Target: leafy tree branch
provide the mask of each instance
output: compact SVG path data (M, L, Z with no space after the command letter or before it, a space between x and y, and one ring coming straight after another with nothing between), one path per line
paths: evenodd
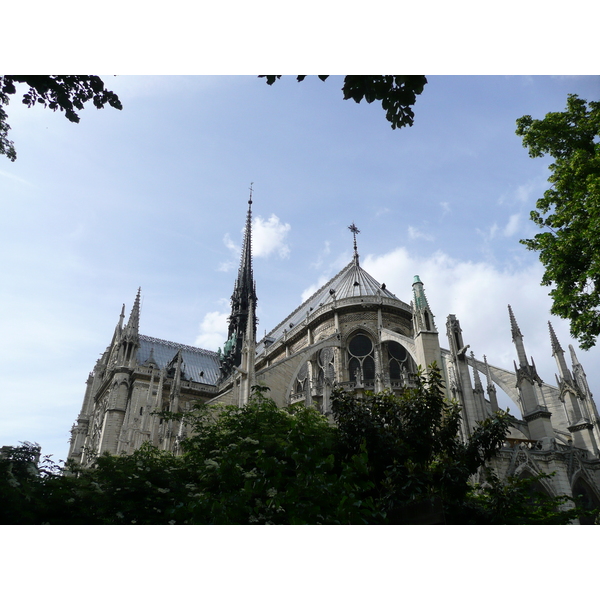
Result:
M426 77L421 75L347 75L344 79L342 90L344 100L352 99L359 104L363 99L368 103L381 100L382 107L386 113L386 118L391 124L392 129L407 126L412 126L414 121L414 114L412 107L416 102L416 96L421 94L427 82ZM268 85L273 85L282 75L260 75L265 78ZM298 75L296 80L300 82L306 79L306 75ZM318 75L320 81L324 81L330 76L326 75Z
M550 166L549 188L536 203L536 209L530 213L531 220L541 228L548 230L521 241L528 249L539 252L540 262L546 267L541 284L554 287L549 293L553 301L551 313L569 320L571 333L585 349L593 347L600 332L600 102L587 102L576 95L568 95L566 111L547 114L544 119L539 120L527 115L517 120L517 134L523 138L523 143L532 158L548 155L555 160Z
M78 123L80 119L77 111L83 110L85 103L91 101L94 106L99 109L108 105L121 111L122 105L118 97L114 92L107 90L101 78L97 76L55 75L5 75L0 77L0 154L4 154L12 161L16 160L16 152L13 142L7 138L10 127L7 121L8 117L4 107L9 104L10 96L16 94L18 83L26 86L22 101L29 108L36 105L41 105L54 111L59 110L65 113L65 117L71 122Z

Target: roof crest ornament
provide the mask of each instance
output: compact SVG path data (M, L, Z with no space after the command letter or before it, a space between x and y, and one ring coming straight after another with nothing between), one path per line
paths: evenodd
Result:
M358 264L359 255L357 249L356 235L360 233L360 231L352 221L352 225L347 228L353 233L354 249L354 255L353 257L355 264L359 265Z

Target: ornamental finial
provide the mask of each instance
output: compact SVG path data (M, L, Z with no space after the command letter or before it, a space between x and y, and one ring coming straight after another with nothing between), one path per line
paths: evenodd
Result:
M353 222L348 228L353 234L354 246L354 259L357 263L358 262L358 258L359 256L357 250L357 248L356 235L360 233L360 231Z

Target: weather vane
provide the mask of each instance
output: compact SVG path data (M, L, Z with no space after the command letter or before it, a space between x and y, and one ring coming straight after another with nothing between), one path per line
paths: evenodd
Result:
M356 235L361 232L360 231L353 222L348 228L353 234L354 244L354 258L358 258L357 246L356 239Z
M252 203L253 182L251 182L250 187L250 193L249 204L253 204Z

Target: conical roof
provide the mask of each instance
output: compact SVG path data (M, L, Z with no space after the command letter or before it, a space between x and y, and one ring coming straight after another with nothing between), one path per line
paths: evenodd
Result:
M275 340L282 336L285 329L290 326L298 323L305 318L307 314L329 304L333 304L334 300L339 301L351 298L362 298L367 297L388 298L401 302L397 297L378 282L360 266L356 255L352 261L319 289L270 332L265 337Z

